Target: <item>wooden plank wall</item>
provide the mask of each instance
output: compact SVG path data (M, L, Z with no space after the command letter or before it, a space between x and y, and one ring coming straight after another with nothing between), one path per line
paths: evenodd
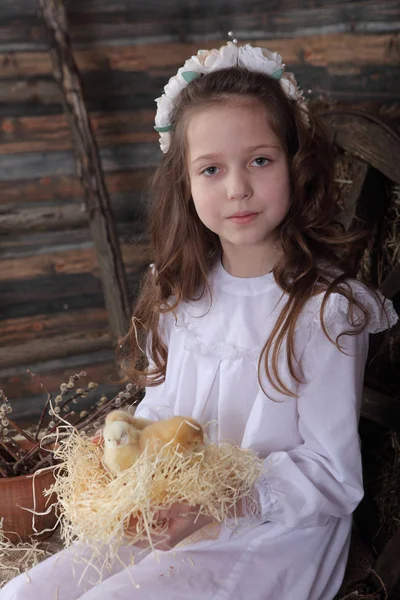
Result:
M227 39L227 32L232 29L240 40L263 44L282 53L289 68L293 68L303 88L312 90L311 97L326 96L353 103L368 101L391 104L400 100L400 2L314 0L256 0L178 0L167 2L156 0L70 0L66 3L76 60L83 76L88 106L101 152L103 165L120 236L133 301L140 273L151 259L146 241L145 214L145 190L149 175L159 159L157 136L152 129L156 99L168 79L198 47L217 47ZM16 412L28 418L38 410L38 385L26 372L27 367L39 373L51 391L69 374L86 367L92 378L107 384L113 369L113 349L92 242L90 238L80 185L76 175L70 137L57 86L53 79L47 43L36 0L0 0L0 383L16 406Z

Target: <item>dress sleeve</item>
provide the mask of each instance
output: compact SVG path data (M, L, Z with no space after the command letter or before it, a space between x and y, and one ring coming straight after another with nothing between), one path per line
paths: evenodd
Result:
M152 420L157 420L166 419L172 416L172 403L166 393L165 386L165 382L156 386L146 387L145 395L143 399L140 403L135 413L135 416L145 418ZM174 321L173 313L160 314L159 326L160 330L160 335L168 348L169 342ZM151 367L150 359L149 363Z
M362 469L358 426L369 333L383 330L396 323L397 316L390 302L385 317L373 311L369 327L360 334L342 336L339 341L341 351L325 335L318 320L314 319L309 341L304 351L302 361L304 381L298 388L298 427L303 442L292 450L272 452L266 459L264 474L256 483L255 490L259 495L260 522L271 521L292 528L302 528L325 525L331 517L343 517L352 513L363 496ZM351 329L347 320L343 295L331 295L326 323L329 332L333 340L341 333Z

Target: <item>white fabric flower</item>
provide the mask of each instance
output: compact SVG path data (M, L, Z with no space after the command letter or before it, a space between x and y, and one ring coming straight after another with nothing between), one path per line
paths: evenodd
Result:
M235 66L237 66L238 62L239 49L236 44L231 43L233 42L228 42L226 46L221 47L220 50L215 51L211 52L209 56L207 56L204 62L204 66L210 71L218 70Z
M308 106L304 101L299 103L299 107L301 110L301 115L303 122L308 128L310 127L309 110Z
M176 75L170 78L168 84L164 88L165 95L171 99L175 99L186 86L188 82L186 82L181 75L182 69L181 67Z
M173 110L174 104L173 100L164 94L160 97L155 100L157 103L157 111L156 115L155 122L156 127L164 127L170 125L170 116Z
M193 56L185 61L184 68L185 71L195 71L199 73L206 73L207 69L204 65L205 59L212 53L209 51L200 50L198 54Z
M252 71L259 71L270 76L277 71L284 67L281 56L276 53L272 53L265 49L264 50L258 47L254 48L248 44L239 48L239 66L246 68Z
M160 147L163 153L165 153L169 150L170 144L170 139L171 137L169 132L163 132L158 135L160 135L159 144L160 142Z
M301 90L299 88L296 79L294 78L294 74L289 72L285 72L282 77L280 81L281 85L285 92L288 96L296 101L302 99L303 95Z

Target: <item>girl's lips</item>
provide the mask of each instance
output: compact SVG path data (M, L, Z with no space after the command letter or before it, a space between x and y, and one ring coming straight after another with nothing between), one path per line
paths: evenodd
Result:
M229 220L239 224L246 224L254 220L256 217L258 213L248 213L248 214L241 216L235 216L229 217Z

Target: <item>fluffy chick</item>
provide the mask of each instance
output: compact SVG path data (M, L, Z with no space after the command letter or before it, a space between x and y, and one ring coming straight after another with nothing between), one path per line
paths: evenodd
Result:
M137 429L140 430L153 423L151 420L130 415L127 411L119 409L111 411L106 417L105 422L106 425L116 421L129 423Z
M146 427L140 432L139 443L139 447L142 452L147 447L149 453L157 453L161 451L177 451L185 454L202 450L204 446L204 433L200 424L194 418L179 416L175 416L170 419L154 422Z
M140 454L139 441L140 431L128 422L115 420L105 425L103 432L104 446L103 463L109 472L115 475L131 467Z

